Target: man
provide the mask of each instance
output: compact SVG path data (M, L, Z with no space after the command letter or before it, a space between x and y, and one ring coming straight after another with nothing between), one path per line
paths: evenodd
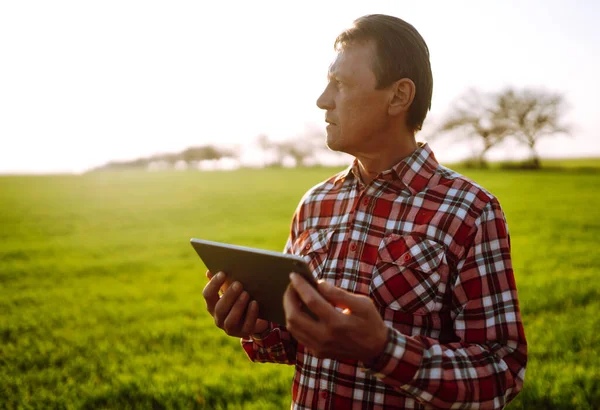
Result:
M369 14L356 20L353 27L339 35L334 45L339 53L330 68L327 86L316 104L326 112L328 147L354 155L354 165L308 191L296 211L285 251L306 256L320 283L317 291L295 273L283 299L287 327L257 319L258 308L238 282L218 297L226 275L222 273L211 279L203 294L217 325L233 336L242 337L242 345L252 361L294 364L293 409L397 408L404 409L445 408L502 408L522 389L527 352L510 257L510 245L505 219L497 199L478 185L439 164L427 144L415 143L415 133L420 129L430 105L433 84L427 45L413 26L395 17ZM300 308L305 303L320 319L315 321Z

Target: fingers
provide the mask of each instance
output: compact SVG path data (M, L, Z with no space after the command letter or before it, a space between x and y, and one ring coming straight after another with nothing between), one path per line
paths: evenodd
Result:
M314 320L306 313L302 309L301 307L303 303L294 287L291 283L284 294L284 307L287 330L291 332L295 338L307 347L312 347L314 340L319 338L322 332L322 323Z
M234 282L223 294L215 305L214 312L213 316L218 327L224 328L224 323L231 310L238 299L242 292L242 285L238 282Z
M301 301L296 291L291 284L289 284L284 294L283 300L283 304L286 317L286 321L290 321L288 319L305 313L301 309Z
M249 293L243 290L234 302L233 305L226 315L223 321L223 329L229 334L238 334L243 323L243 318L246 307L249 301ZM217 306L216 310L220 310L220 306Z
M363 310L364 306L364 297L349 292L333 285L325 281L321 281L318 285L319 292L323 297L326 300L333 306L337 307L357 313Z
M314 314L320 318L326 319L330 316L336 313L336 312L332 305L312 286L300 275L295 273L290 274L291 283L301 300Z
M227 278L225 272L220 272L215 275L211 272L207 270L206 275L209 281L203 291L203 297L206 299L207 309L214 319L217 326L222 329L230 336L243 337L249 336L262 320L258 319L259 309L258 302L254 301L250 301L250 296L248 292L244 291L242 286L239 282L235 282L228 287ZM221 290L223 295L218 295Z
M211 278L207 285L205 287L203 291L203 296L206 302L207 309L211 315L214 315L215 306L219 300L219 290L226 280L226 276L223 272L219 272L215 277Z
M228 288L229 284L226 276L225 281L225 282L220 288L220 293L222 293ZM208 271L206 273L207 278L210 280L215 276L212 272Z
M305 320L309 317L301 308L302 302L292 284L289 284L284 294L283 303L284 307L287 330L294 333L294 336L299 340L296 336L296 334L302 333L302 328L310 325Z
M258 302L252 301L248 306L245 319L240 332L244 335L249 335L254 332L258 319L259 309Z

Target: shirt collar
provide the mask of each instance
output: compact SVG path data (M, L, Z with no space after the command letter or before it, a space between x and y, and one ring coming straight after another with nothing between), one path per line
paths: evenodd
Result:
M427 143L419 142L416 150L391 168L379 174L378 178L398 183L410 191L414 195L421 191L426 187L439 165L432 151ZM350 178L355 178L360 182L360 172L358 166L358 161L356 158L352 164L346 169L338 174L333 183Z

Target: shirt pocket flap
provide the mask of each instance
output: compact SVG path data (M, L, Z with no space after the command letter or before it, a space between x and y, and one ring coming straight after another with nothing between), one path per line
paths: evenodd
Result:
M295 254L299 255L306 256L312 253L328 253L330 244L334 231L330 229L310 229L303 232L298 238L295 244Z
M445 255L445 247L441 244L429 239L416 237L410 235L404 236L393 234L384 238L378 250L378 260L370 286L370 292L373 299L383 308L410 313L414 315L425 315L440 309L445 286L443 278L446 272Z
M300 234L294 243L293 248L293 253L303 257L308 264L314 277L318 279L322 277L322 273L327 260L331 241L334 233L334 229L308 229Z
M445 257L445 249L443 245L432 240L428 239L423 239L412 236L402 236L394 234L385 237L378 251L380 261L395 264L407 268L419 270L420 272L427 273L435 272Z

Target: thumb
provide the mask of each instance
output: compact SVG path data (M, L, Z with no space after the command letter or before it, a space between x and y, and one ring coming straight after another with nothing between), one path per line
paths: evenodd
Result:
M327 281L323 281L318 284L318 289L322 296L330 303L336 307L339 307L344 309L348 309L351 311L357 309L358 307L356 303L356 295L338 287L334 286Z

